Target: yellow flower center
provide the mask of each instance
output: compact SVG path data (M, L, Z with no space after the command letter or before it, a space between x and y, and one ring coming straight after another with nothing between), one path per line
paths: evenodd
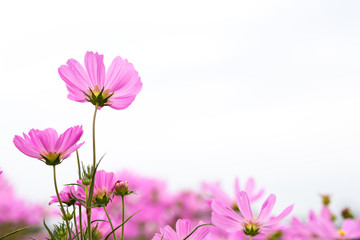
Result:
M96 84L94 88L91 93L90 89L87 90L87 92L91 97L92 93L97 97L98 97L101 92L101 90ZM110 96L111 95L110 93L110 89L105 89L107 90L102 91L102 96L104 99Z
M344 230L340 229L337 231L342 237L346 235L346 232Z

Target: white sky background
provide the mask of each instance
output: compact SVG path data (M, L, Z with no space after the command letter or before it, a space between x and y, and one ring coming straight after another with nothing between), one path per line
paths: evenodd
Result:
M85 52L89 50L104 54L106 67L118 54L133 63L143 81L143 89L129 109L121 111L105 108L97 114L97 155L107 154L100 168L110 171L130 169L142 174L167 179L170 189L196 188L203 181L221 181L227 190L232 193L234 176L239 176L243 183L250 175L269 192L278 196L277 211L292 203L297 204L293 214L304 216L310 208L319 209L319 193L332 193L334 210L350 205L359 212L360 183L359 179L360 107L360 26L360 1L143 1L60 1L56 4L52 1L4 1L0 3L0 56L1 102L0 147L1 155L0 166L16 187L20 195L47 203L50 195L54 195L51 167L20 153L12 143L13 136L34 128L43 129L51 126L61 132L73 125L83 124L86 144L79 150L82 160L91 162L91 124L93 105L68 101L65 84L58 75L57 68L72 57L83 63ZM77 175L74 154L58 167L59 183L63 184L74 181Z

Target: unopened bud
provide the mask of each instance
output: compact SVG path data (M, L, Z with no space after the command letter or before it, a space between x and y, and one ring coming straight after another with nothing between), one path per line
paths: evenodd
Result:
M91 183L91 179L85 178L83 179L82 180L82 184L86 186L90 185Z
M73 215L69 213L66 213L66 214L62 216L63 221L64 220L66 220L70 221L73 217Z
M324 206L328 206L330 203L330 195L321 195L322 199L322 202Z
M354 215L353 214L349 208L346 208L342 210L341 214L344 219L354 219Z
M128 195L132 192L129 192L129 185L127 181L123 182L124 181L118 181L115 185L114 187L115 193L117 196L123 196Z

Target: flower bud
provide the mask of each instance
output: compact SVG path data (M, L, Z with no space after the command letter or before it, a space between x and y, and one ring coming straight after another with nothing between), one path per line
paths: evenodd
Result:
M321 195L322 199L322 202L324 206L328 206L330 203L330 195Z
M64 220L68 220L69 221L73 218L73 214L70 214L68 211L66 214L62 216L63 221Z
M129 192L129 185L127 181L123 182L124 181L120 181L116 182L116 183L114 187L115 193L118 196L123 196L131 194L131 192Z
M91 179L85 178L81 180L83 185L87 186L91 184Z
M342 210L341 214L344 219L354 219L354 215L353 214L349 208L346 208Z

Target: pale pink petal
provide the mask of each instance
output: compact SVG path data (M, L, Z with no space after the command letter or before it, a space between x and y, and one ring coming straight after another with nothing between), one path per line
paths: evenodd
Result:
M21 151L24 154L30 157L37 158L41 158L41 157L38 151L32 148L32 146L22 138L21 137L16 135L13 140L14 143L17 149Z
M189 240L200 240L206 237L206 236L210 231L210 226L206 225L207 226L202 226L197 229L189 238ZM203 224L204 223L199 223L199 225Z
M180 239L179 239L175 231L169 226L165 226L163 230L164 232L164 236L163 240L182 240Z
M294 205L291 205L289 206L282 212L276 217L272 218L267 222L262 225L264 226L268 226L276 224L284 218L288 216L291 212L293 209Z
M241 228L242 222L244 221L241 216L234 211L234 210L220 202L221 201L214 200L211 205L212 209L212 223L221 228L229 232L235 232L240 230Z
M265 201L262 206L261 212L260 213L257 219L260 223L261 222L268 218L273 208L276 201L276 196L274 194L270 194L270 195Z
M96 53L91 52L87 52L85 56L85 62L84 60L86 70L87 70L88 75L93 86L98 86L101 90L104 86L105 78L105 67L103 61L103 55Z
M243 191L240 192L236 194L237 206L238 204L239 209L243 216L247 219L253 219L253 215L251 210L250 203L247 193Z
M186 219L179 219L176 223L176 234L177 232L178 239L184 239L191 231L191 227L190 220Z

